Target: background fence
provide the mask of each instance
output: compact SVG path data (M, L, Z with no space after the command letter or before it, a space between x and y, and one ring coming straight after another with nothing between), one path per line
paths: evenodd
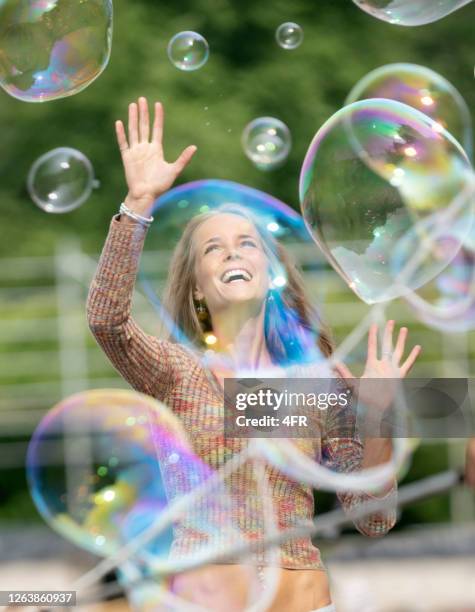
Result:
M84 252L79 241L72 238L59 244L53 257L19 258L0 259L0 479L8 474L9 470L23 469L28 439L47 410L62 398L85 389L128 387L111 366L88 330L85 309L88 288L99 256ZM475 333L445 334L421 325L402 300L395 300L388 309L387 316L396 319L398 325L408 325L410 332L410 344L422 344L423 352L411 375L423 377L461 377L475 375ZM337 343L343 341L369 311L369 307L354 297L341 280L320 258L315 259L315 248L298 253L310 292L317 295L324 306L323 316L331 326ZM414 477L427 474L445 466L460 467L463 463L465 441L453 439L447 442L427 440L423 446L434 445L437 450L414 455ZM169 253L145 251L142 260L142 268L160 292L166 275ZM454 489L449 498L449 518L454 521L463 521L475 517L474 498L469 491ZM134 301L133 315L149 333L158 333L158 319L153 307L141 292L139 282ZM366 347L364 337L351 352L348 357L355 372L362 366Z

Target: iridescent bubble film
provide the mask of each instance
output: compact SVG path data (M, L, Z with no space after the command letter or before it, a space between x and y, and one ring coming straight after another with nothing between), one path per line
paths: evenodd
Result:
M226 553L247 540L242 528L250 521L257 527L252 537L266 537L269 526L274 526L272 505L266 502L255 504L244 512L240 495L233 490L233 471L222 477L208 463L194 452L195 444L207 444L202 440L191 441L181 420L163 404L149 396L126 390L109 389L82 392L65 399L50 410L37 427L29 443L26 466L28 483L33 500L41 515L54 530L77 545L100 556L112 556L125 546L133 546L134 542L154 527L152 537L130 552L128 560L144 578L165 571L170 577L156 583L167 595L172 591L178 597L184 595L180 582L171 578L172 573L192 567L198 557L204 563L218 553ZM249 593L256 579L253 573L247 577ZM256 476L254 480L258 497L262 491ZM274 559L278 551L269 548L269 560ZM234 467L239 470L246 458ZM243 562L249 557L243 553Z
M181 267L172 266L179 242L189 224L208 223L216 240L228 238L222 234L222 215L234 215L236 232L239 224L244 223L246 233L252 233L265 253L265 273L269 276L262 295L261 288L256 275L248 282L244 277L223 285L222 272L240 265L227 263L223 250L214 250L212 257L219 257L213 284L232 301L235 291L240 300L246 299L261 304L266 339L276 362L283 366L320 361L322 357L319 346L320 325L308 326L303 324L301 311L295 296L296 284L303 289L310 311L318 310L322 300L323 283L319 281L325 260L319 254L301 216L285 204L268 194L237 183L219 180L205 180L191 183L172 189L157 200L153 212L161 221L150 228L141 263L140 278L143 287L158 316L161 327L160 333L172 337L190 348L208 368L212 363L214 372L222 366L223 376L231 366L223 356L223 348L214 334L213 322L206 308L199 312L199 302L194 298L192 277ZM244 241L237 243L236 252L240 254L239 263L246 267L253 265L250 259L256 247ZM294 276L295 267L288 263L289 259L297 263L302 282ZM187 242L184 246L185 253L193 253ZM231 322L236 314L231 307L229 317ZM188 265L193 266L196 261L196 256Z
M358 6L371 15L389 23L404 26L418 26L434 22L442 18L469 3L472 0L353 0Z
M281 165L287 158L291 149L292 142L289 128L281 120L271 117L260 117L249 123L244 130L241 138L244 151L247 156L259 169L266 170L270 170Z
M321 127L310 145L302 167L300 179L300 199L304 218L315 240L331 264L360 298L369 304L393 299L421 286L436 276L454 257L460 245L452 245L441 259L431 256L438 247L436 240L432 245L431 236L439 226L465 220L468 232L473 216L473 171L464 151L448 132L427 116L404 104L382 99L370 99L354 103L340 110Z
M420 321L429 327L445 332L465 332L475 329L475 251L464 244L450 263L434 280L423 287L414 294L407 296L407 301ZM450 230L440 242L442 258L444 248L451 250L453 243L458 244L459 240ZM475 228L472 227L472 235L475 235Z
M369 98L387 98L407 104L417 109L430 117L449 132L463 147L470 158L472 154L472 125L470 112L464 99L454 86L442 76L427 67L411 64L396 63L383 66L369 73L355 85L347 97L346 104Z
M98 182L94 179L94 173L92 165L88 158L81 152L72 148L62 147L48 152L36 160L30 169L27 180L27 188L32 199L40 208L49 213L65 213L80 207L89 197L93 189L98 186Z
M290 50L299 47L303 40L304 35L303 30L299 24L291 22L286 22L279 26L276 31L276 41L282 48Z
M26 102L43 102L73 95L81 91L94 81L105 69L110 58L112 35L112 0L2 0L0 7L0 84L7 93Z
M179 69L185 71L193 71L199 69L205 65L209 57L209 47L208 43L204 37L198 33L191 31L183 31L175 35L170 41L168 45L168 56L173 65Z

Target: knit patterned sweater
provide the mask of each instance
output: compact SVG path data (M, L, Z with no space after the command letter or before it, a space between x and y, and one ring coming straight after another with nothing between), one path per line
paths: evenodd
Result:
M89 326L96 339L114 366L134 389L158 399L170 408L180 419L189 437L194 453L213 469L217 469L249 442L245 439L224 437L223 428L223 395L218 392L201 363L191 352L179 344L146 334L131 317L131 306L137 271L147 229L135 223L121 223L118 217L113 217L110 229L88 297L87 310ZM329 408L323 421L316 425L316 438L293 439L301 451L339 472L350 472L361 469L363 447L358 438L332 437L332 430L341 432L341 413L334 416ZM295 481L267 463L265 468L277 525L282 530L298 525L312 524L314 515L314 501L311 487ZM257 494L255 474L251 463L246 463L235 471L227 480L236 514L235 518L242 536L255 540L263 535L257 508L262 501ZM280 567L296 569L324 569L319 551L309 537L295 539L280 546ZM356 528L366 536L382 536L395 525L396 511L393 503L388 510L372 514L355 522ZM187 530L186 525L176 531L175 553L192 551L198 543L192 529ZM370 494L343 492L337 495L345 510L350 511L374 496ZM395 484L389 494L395 496Z

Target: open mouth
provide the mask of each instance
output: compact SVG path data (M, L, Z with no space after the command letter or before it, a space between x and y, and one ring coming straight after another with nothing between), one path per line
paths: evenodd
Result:
M252 274L248 270L241 268L235 268L237 269L226 270L221 277L221 281L226 284L229 284L235 282L248 282L252 280Z

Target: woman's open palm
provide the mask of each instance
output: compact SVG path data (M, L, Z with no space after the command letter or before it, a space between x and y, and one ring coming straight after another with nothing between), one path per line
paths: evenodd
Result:
M345 379L350 386L357 390L358 396L363 403L383 409L391 404L397 391L396 380L405 378L415 362L421 351L421 345L414 346L405 360L404 358L405 348L408 333L408 329L404 327L400 329L395 346L393 347L394 320L389 320L386 325L382 336L381 357L378 357L378 327L375 323L370 326L368 337L368 352L364 371L360 379L356 379L353 374L344 363L336 363L334 367L340 376ZM352 385L352 381L358 385Z
M155 102L153 123L151 127L147 98L141 97L138 102L129 104L128 127L128 140L123 122L119 120L115 123L117 139L123 162L126 180L129 191L129 200L133 201L135 212L147 212L154 200L170 188L191 159L197 148L193 145L186 148L180 155L175 162L170 163L165 160L162 146L163 128L163 107L159 102Z

